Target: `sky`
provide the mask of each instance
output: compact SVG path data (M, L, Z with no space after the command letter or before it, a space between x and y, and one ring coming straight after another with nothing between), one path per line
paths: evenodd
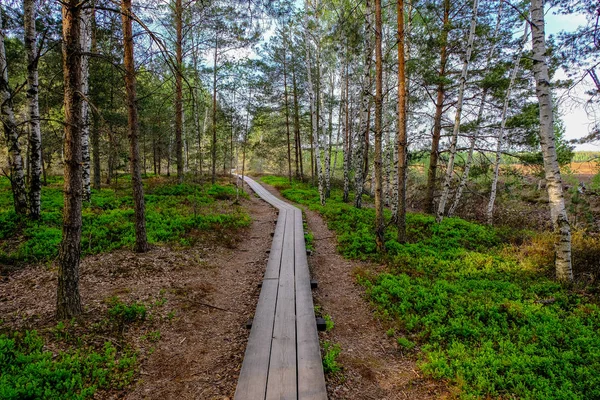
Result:
M590 77L586 76L582 82L567 96L564 91L555 93L555 100L559 102L560 106L560 117L564 123L566 130L565 135L566 139L577 139L587 135L590 131L595 119L593 113L600 119L600 110L585 104L585 100L590 97L584 93L592 84ZM587 22L584 15L555 15L551 9L546 15L546 35L555 35L561 31L566 30L573 30ZM600 143L591 143L576 146L576 150L582 151L586 150L593 151L600 151ZM564 71L560 70L555 74L555 79L565 79L566 75ZM573 101L572 97L579 98L580 101Z

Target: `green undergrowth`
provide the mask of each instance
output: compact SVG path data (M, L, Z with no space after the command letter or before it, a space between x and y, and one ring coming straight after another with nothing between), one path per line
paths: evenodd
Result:
M449 381L454 395L462 399L497 398L547 399L599 399L600 392L600 309L590 297L562 285L547 277L552 267L519 251L519 241L536 233L513 232L480 225L456 218L449 218L438 224L429 215L407 214L408 243L400 244L395 240L396 232L392 225L386 231L386 254L378 254L375 246L373 209L357 209L341 201L341 191L333 190L326 206L320 206L317 190L301 183L287 184L279 177L262 177L263 181L280 188L285 197L319 212L337 235L340 252L348 258L384 262L387 266L385 272L376 274L366 269L356 274L358 281L365 287L368 298L376 305L379 316L396 327L390 331L404 351L418 351L419 367L428 376Z
M167 243L177 243L181 245L191 245L194 241L193 231L231 229L248 226L251 221L249 215L240 207L232 204L236 197L235 186L230 184L203 185L193 183L175 184L160 177L144 179L146 211L147 233L149 242L154 244ZM42 215L38 223L17 216L13 210L10 186L7 179L0 177L0 263L12 264L20 262L43 262L52 260L57 256L62 234L62 214L63 202L62 181L54 176L42 190ZM133 199L131 194L130 179L120 178L119 187L112 189L92 190L91 203L84 202L82 214L83 222L81 247L83 254L93 254L133 246L135 241Z

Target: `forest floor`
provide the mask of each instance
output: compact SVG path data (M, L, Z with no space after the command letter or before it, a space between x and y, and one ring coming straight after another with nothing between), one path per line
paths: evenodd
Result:
M334 324L333 329L320 333L321 340L340 345L341 352L337 361L341 368L341 372L326 374L327 389L330 399L382 400L411 399L438 399L447 397L448 392L443 382L424 378L418 369L414 355L401 352L396 341L385 334L387 328L374 315L374 310L364 297L364 289L356 283L355 274L356 270L381 270L383 266L366 262L347 260L338 253L335 233L329 230L321 216L303 206L298 206L304 210L309 231L314 235L313 243L315 251L308 257L313 278L318 281L318 289L314 290L315 304L321 314L330 316ZM278 198L285 200L276 189L269 185L260 183Z
M260 282L266 263L276 216L275 210L254 196L242 200L242 205L252 217L252 224L231 235L203 233L193 247L182 248L154 247L147 254L137 254L127 250L89 256L83 259L81 267L80 289L85 310L82 318L57 328L54 316L57 279L56 269L42 266L28 266L5 275L0 282L0 314L4 320L0 323L3 332L37 330L46 342L44 349L55 353L83 344L112 342L119 351L126 348L135 349L139 368L134 375L133 383L122 390L98 390L93 398L102 399L225 399L233 396L248 334L245 324L254 312L258 298ZM104 318L117 297L121 304L140 304L148 310L145 320L134 323L116 324L110 317Z

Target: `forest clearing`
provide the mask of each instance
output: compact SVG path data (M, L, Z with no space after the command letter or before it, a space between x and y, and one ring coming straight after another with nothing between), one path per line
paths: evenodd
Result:
M0 11L0 399L218 399L222 400L577 399L600 399L600 152L590 151L599 140L600 3L589 0L511 2L507 0L63 0L1 0Z

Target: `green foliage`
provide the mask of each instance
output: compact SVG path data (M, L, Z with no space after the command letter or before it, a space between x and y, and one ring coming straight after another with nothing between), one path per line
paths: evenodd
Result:
M323 366L325 374L333 374L341 371L341 367L336 360L341 352L341 348L339 344L335 343L335 344L326 340L322 342L323 352Z
M539 262L536 252L530 251L522 254L505 244L516 234L454 218L448 218L438 225L430 215L407 214L408 243L400 244L395 240L396 232L392 226L386 233L386 254L377 254L375 245L373 209L357 209L341 201L339 192L334 190L326 206L320 206L316 189L297 183L281 192L289 199L306 205L322 214L338 237L339 249L346 257L387 263L388 271L377 275L363 275L358 278L381 317L395 322L404 335L397 339L400 346L409 350L419 345L421 352L420 368L429 376L447 380L456 387L461 398L511 397L529 399L571 399L600 398L600 335L600 307L548 278L546 272L552 260Z
M108 311L109 318L119 327L123 327L128 324L138 321L142 321L146 319L147 310L145 305L140 303L135 302L129 305L121 302L118 298L114 297L109 300L111 306Z
M240 207L228 203L223 207L222 202L236 198L235 185L201 185L189 183L177 185L146 180L146 218L148 239L150 243L169 243L176 242L183 245L189 245L193 243L188 234L195 230L235 229L248 226L251 222L249 215ZM37 222L19 218L13 211L10 188L5 178L0 178L0 262L11 264L18 262L45 262L56 258L62 235L62 216L63 198L60 179L53 180L51 184L42 189L42 211L41 220ZM83 205L82 216L83 222L81 247L84 255L105 252L134 245L135 239L133 201L130 188L113 190L105 189L93 191L91 202Z
M328 332L332 330L334 327L334 322L330 315L329 314L325 314L324 317L326 327L326 331Z
M98 389L121 389L132 382L136 364L136 355L129 352L119 352L110 342L106 342L102 350L97 352L92 349L83 348L72 351L55 354L44 349L44 341L35 331L15 332L10 336L0 334L0 398L8 400L15 399L82 399L91 398Z

